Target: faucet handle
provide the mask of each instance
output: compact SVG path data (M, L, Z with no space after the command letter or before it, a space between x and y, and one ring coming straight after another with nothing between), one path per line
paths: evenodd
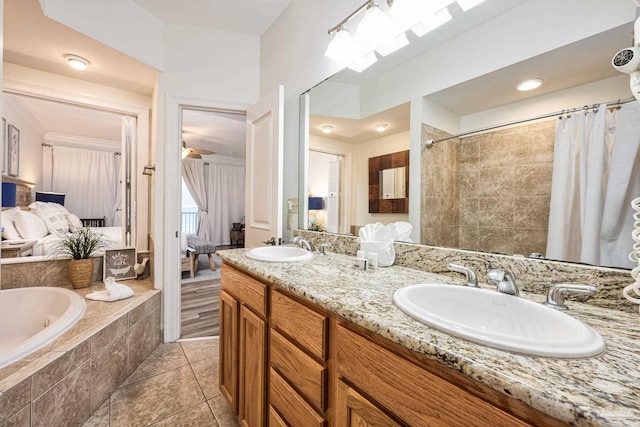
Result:
M325 250L327 248L331 247L332 245L328 243L323 243L321 244L320 244L318 249L319 253L319 255L326 255Z
M271 245L275 246L276 244L276 239L275 237L271 237L271 238L267 240L262 242L263 243L267 245Z
M503 281L505 277L506 273L504 270L500 269L492 269L487 272L487 273L485 277L487 281L494 283L497 283Z
M564 304L564 296L568 293L595 295L597 291L596 287L591 285L564 283L556 284L549 289L546 300L543 304L558 310L567 310L570 308Z
M447 266L449 270L465 274L467 281L467 286L478 287L477 281L477 277L475 273L472 269L453 263L449 263Z

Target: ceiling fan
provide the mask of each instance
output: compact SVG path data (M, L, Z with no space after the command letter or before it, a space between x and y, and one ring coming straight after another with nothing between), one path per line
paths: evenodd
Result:
M183 159L187 157L197 159L202 159L202 155L208 155L215 154L215 152L210 150L198 148L187 148L185 141L183 139L182 144L182 157Z

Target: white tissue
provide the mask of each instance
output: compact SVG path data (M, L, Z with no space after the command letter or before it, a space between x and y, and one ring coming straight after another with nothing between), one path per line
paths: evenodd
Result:
M393 232L394 236L394 241L412 242L410 235L412 230L412 225L407 222L398 221L398 222L388 224L387 227Z
M113 277L110 277L105 280L105 290L91 292L84 297L91 300L104 301L110 302L118 300L128 298L134 295L134 291L129 287L123 284L117 283Z

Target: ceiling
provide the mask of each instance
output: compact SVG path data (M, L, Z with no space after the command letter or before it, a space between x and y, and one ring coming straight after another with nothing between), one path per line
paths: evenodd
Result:
M405 103L391 109L360 119L352 119L315 115L311 115L309 125L311 134L353 144L357 144L379 138L410 130L410 103ZM324 134L322 130L322 125L331 125L333 128L330 134ZM376 124L386 124L385 132L380 132L375 129Z
M178 24L199 27L212 28L220 30L261 36L289 4L292 0L235 0L231 1L209 0L132 0L166 23Z
M246 116L243 114L238 114L222 112L183 109L182 126L183 131L182 138L188 148L200 148L210 150L219 155L244 158L246 150Z

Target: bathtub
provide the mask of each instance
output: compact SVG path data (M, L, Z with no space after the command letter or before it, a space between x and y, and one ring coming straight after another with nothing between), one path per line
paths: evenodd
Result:
M0 290L0 369L50 343L70 328L83 316L86 306L84 299L75 292L64 288L52 287L28 287L15 289Z

